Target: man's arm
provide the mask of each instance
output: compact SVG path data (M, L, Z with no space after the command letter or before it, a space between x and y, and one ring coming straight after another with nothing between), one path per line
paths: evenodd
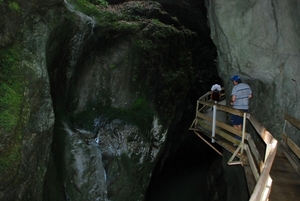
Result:
M230 105L233 105L235 100L236 100L236 96L234 95L232 95Z

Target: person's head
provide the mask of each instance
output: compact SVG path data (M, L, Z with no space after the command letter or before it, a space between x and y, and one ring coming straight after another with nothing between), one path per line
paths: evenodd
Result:
M230 78L231 82L232 80L234 84L237 84L242 82L240 76L236 75L235 75Z

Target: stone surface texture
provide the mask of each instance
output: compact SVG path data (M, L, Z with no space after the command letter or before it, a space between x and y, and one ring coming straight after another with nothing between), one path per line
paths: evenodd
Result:
M232 85L229 80L231 76L237 74L241 76L243 81L251 85L253 93L253 98L250 104L250 113L254 115L274 136L280 139L282 130L284 123L284 114L287 113L299 119L299 112L300 108L299 101L300 83L299 76L300 69L299 64L300 58L299 54L300 30L299 26L297 22L300 16L299 8L300 4L299 1L281 1L277 0L271 1L258 0L248 1L236 1L232 0L220 1L211 0L206 2L208 14L209 25L211 29L211 37L217 47L218 53L218 68L220 76L223 78L227 93L230 94ZM300 140L297 134L290 135L300 145Z
M299 38L299 1L231 0L211 0L201 1L196 0L124 1L112 0L110 5L104 5L105 1L90 1L54 0L0 1L0 91L3 95L0 100L1 135L0 148L0 200L60 201L71 200L123 201L143 200L154 167L161 168L169 156L175 157L176 150L184 139L195 114L195 100L209 90L215 79L222 78L228 95L232 86L228 78L238 73L252 88L254 97L251 101L250 112L279 140L284 122L283 116L286 112L299 119ZM291 138L300 144L298 135L292 130ZM220 171L216 170L215 175L223 177ZM217 196L232 193L232 189ZM217 70L215 63L217 46ZM213 189L209 194L214 195Z

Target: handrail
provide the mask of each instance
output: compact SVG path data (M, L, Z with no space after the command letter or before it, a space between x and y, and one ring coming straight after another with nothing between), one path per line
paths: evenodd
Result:
M267 131L267 129L260 124L257 119L248 113L245 113L227 106L220 105L220 104L209 101L209 96L212 92L207 92L197 100L196 114L196 118L192 125L196 123L197 118L203 118L204 108L207 107L220 110L224 112L244 117L244 124L243 131L233 129L219 122L213 124L214 128L217 126L231 133L242 137L242 141L234 153L232 158L230 160L235 157L239 150L243 151L244 149L248 156L251 169L253 174L257 181L253 191L250 198L250 201L264 201L268 200L271 189L272 180L270 176L270 171L276 154L277 146L278 141ZM246 139L246 140L251 139L246 135L250 136L245 131L245 123L247 118L251 124L259 135L266 145L265 153L265 157L263 162L258 155L258 151L253 142L249 140L249 147L246 143L245 145L243 140ZM204 117L205 121L213 122L214 115L212 118ZM230 161L231 165L238 164L242 164L242 162L234 162ZM253 152L256 157L249 156ZM256 164L258 164L260 169L257 169ZM215 132L215 128L211 129ZM230 141L230 137L226 139ZM203 107L199 107L200 104ZM212 114L215 115L215 112Z
M250 198L250 201L256 201L261 200L263 201L268 200L269 195L271 190L272 178L271 180L270 174L271 168L276 154L277 144L277 140L273 139L271 144L268 145L271 146L270 150L266 159L259 178L256 184L252 194Z
M288 123L297 129L300 129L300 120L299 120L292 116L286 113L284 116L285 122L284 127L282 133L282 140L281 144L284 149L284 153L287 158L293 167L300 176L300 160L299 162L300 156L300 149L298 145L290 138L286 131L286 127L287 123Z
M285 114L284 116L285 120L286 120L299 129L300 129L300 120L299 120L292 116L286 113Z

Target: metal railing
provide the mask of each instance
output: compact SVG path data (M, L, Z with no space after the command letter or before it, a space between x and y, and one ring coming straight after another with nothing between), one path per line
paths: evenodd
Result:
M211 136L208 136L212 139L212 143L216 142L226 149L233 153L227 164L230 165L244 165L245 163L249 164L256 182L255 186L251 194L250 201L267 201L271 190L272 180L270 176L270 172L276 153L277 145L277 141L257 120L250 113L246 113L214 102L210 99L211 92L208 92L197 100L196 114L195 118L189 130L193 130L200 138L208 143L197 131L200 129L201 131L206 130L207 132L211 132ZM221 111L227 114L234 114L243 117L243 130L237 130L230 125L220 121L216 120L217 111ZM246 125L247 119L263 141L265 145L264 153L259 153L255 143L250 134L246 132ZM212 117L206 116L206 111L211 108L213 108L213 113ZM227 144L238 144L237 148L232 152L232 147ZM241 159L238 161L234 161L236 157ZM244 150L246 157L242 157ZM221 96L226 97L223 92ZM264 159L260 156L264 154ZM228 143L220 143L224 141Z

